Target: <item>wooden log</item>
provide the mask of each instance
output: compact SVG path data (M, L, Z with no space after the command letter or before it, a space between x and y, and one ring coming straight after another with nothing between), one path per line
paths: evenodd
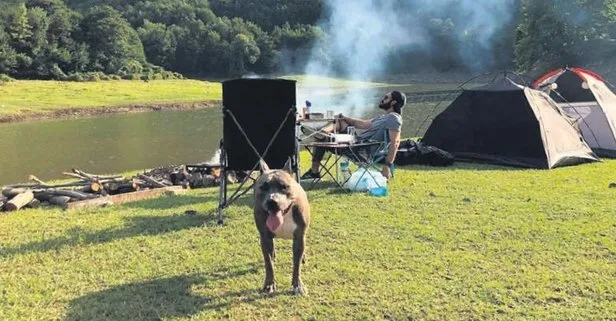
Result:
M64 208L65 205L69 202L71 198L67 196L53 196L55 197L51 197L48 202L53 205L58 205Z
M8 198L3 195L0 195L0 211L2 211L4 207L4 206L8 200Z
M134 192L112 195L95 199L72 202L65 204L64 209L66 210L86 208L123 204L135 201L155 198L164 195L172 195L179 194L187 190L181 186L170 186L161 188L147 190L143 190Z
M143 174L138 174L138 176L137 177L143 180L154 187L164 187L168 185L166 185L158 181L153 178Z
M29 174L29 180L31 180L35 182L40 185L49 185L35 176L31 174L30 176Z
M122 176L120 175L98 175L85 172L75 168L72 169L73 173L74 173L83 177L85 177L91 180L98 180L111 179L115 179L122 178Z
M42 202L39 200L35 198L26 205L26 207L31 208L36 208L40 207Z
M78 175L74 173L64 172L62 172L62 175L71 176L69 177L77 178L85 182L89 181L88 180L82 176L80 175Z
M128 193L133 192L139 190L139 186L134 182L127 182L129 183L120 184L116 192L119 194L120 193Z
M36 198L42 201L48 200L56 196L67 196L67 197L79 200L91 199L95 198L100 197L100 195L87 193L73 190L46 189L44 190L40 190L34 192Z
M16 211L20 209L28 204L34 199L34 195L32 191L28 190L24 192L17 195L8 201L4 206L5 210L8 211Z
M46 191L48 192L55 196L68 196L68 197L80 200L91 199L99 197L99 195L88 194L86 193L76 191L60 190L55 190L51 189Z
M18 188L5 187L2 191L2 195L10 199L14 198L16 196L29 190L29 188Z
M101 184L97 182L92 182L89 186L90 191L96 193L100 193L103 188L102 184Z

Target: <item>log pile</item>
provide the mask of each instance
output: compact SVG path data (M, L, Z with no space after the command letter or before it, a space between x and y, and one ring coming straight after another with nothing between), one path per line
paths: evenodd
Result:
M214 186L219 184L220 176L219 167L204 165L178 165L158 168L126 178L119 175L95 175L75 168L62 174L76 180L61 184L49 184L32 175L29 176L29 183L8 185L3 187L0 196L0 211L9 212L15 211L25 208L36 208L42 206L58 206L65 209L70 208L69 204L79 202L79 204L88 203L103 205L109 203L111 196L130 193L137 195L152 195L156 193L143 192L149 190L171 190L175 187L180 187L184 189ZM229 183L238 182L234 175L229 175L228 179ZM134 199L130 197L115 197L116 200Z

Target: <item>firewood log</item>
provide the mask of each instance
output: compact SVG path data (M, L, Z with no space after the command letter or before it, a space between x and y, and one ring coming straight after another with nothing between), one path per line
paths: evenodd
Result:
M7 202L4 206L5 210L8 211L16 211L30 203L34 198L34 193L30 190L28 190L24 192L17 195Z
M49 199L49 203L53 205L58 205L64 207L69 202L71 198L67 196L54 196Z
M31 208L37 208L41 206L41 201L35 198L26 205L26 207Z
M96 181L108 179L115 179L122 178L122 176L120 175L97 175L85 172L75 168L73 168L72 171L73 173L85 178L91 181Z
M18 195L19 194L23 193L29 190L29 188L18 188L4 187L1 194L10 199L11 199Z
M8 200L8 198L3 195L0 195L0 211L2 211L4 207L4 206Z
M153 178L143 174L139 174L138 177L154 187L163 187L168 186L158 181Z

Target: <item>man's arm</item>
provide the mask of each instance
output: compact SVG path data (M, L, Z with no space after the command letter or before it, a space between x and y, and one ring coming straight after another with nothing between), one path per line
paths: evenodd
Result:
M400 131L389 130L390 144L387 155L386 160L387 163L393 163L400 143L400 135L401 137Z
M389 129L390 144L387 156L385 160L386 162L382 169L382 173L387 179L390 175L390 166L386 164L393 164L400 142L400 131L390 130Z
M345 116L342 116L342 119L346 122L351 126L353 126L358 129L368 129L372 126L372 121L370 120L365 120L353 118Z

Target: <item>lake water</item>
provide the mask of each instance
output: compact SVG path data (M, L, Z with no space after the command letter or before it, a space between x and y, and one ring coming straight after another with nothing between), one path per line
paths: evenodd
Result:
M98 174L115 173L178 164L192 164L207 161L216 153L222 133L222 112L221 108L199 110L150 112L108 115L88 118L35 121L0 125L0 185L27 182L29 173L43 180L66 178L62 172L75 168ZM435 103L421 104L409 103L404 109L404 125L402 137L411 137L421 135L430 123L430 119L443 109L448 103L441 103L438 107ZM363 107L341 111L349 115L366 117L381 112L373 106ZM322 108L317 98L314 111L324 111L328 108Z

